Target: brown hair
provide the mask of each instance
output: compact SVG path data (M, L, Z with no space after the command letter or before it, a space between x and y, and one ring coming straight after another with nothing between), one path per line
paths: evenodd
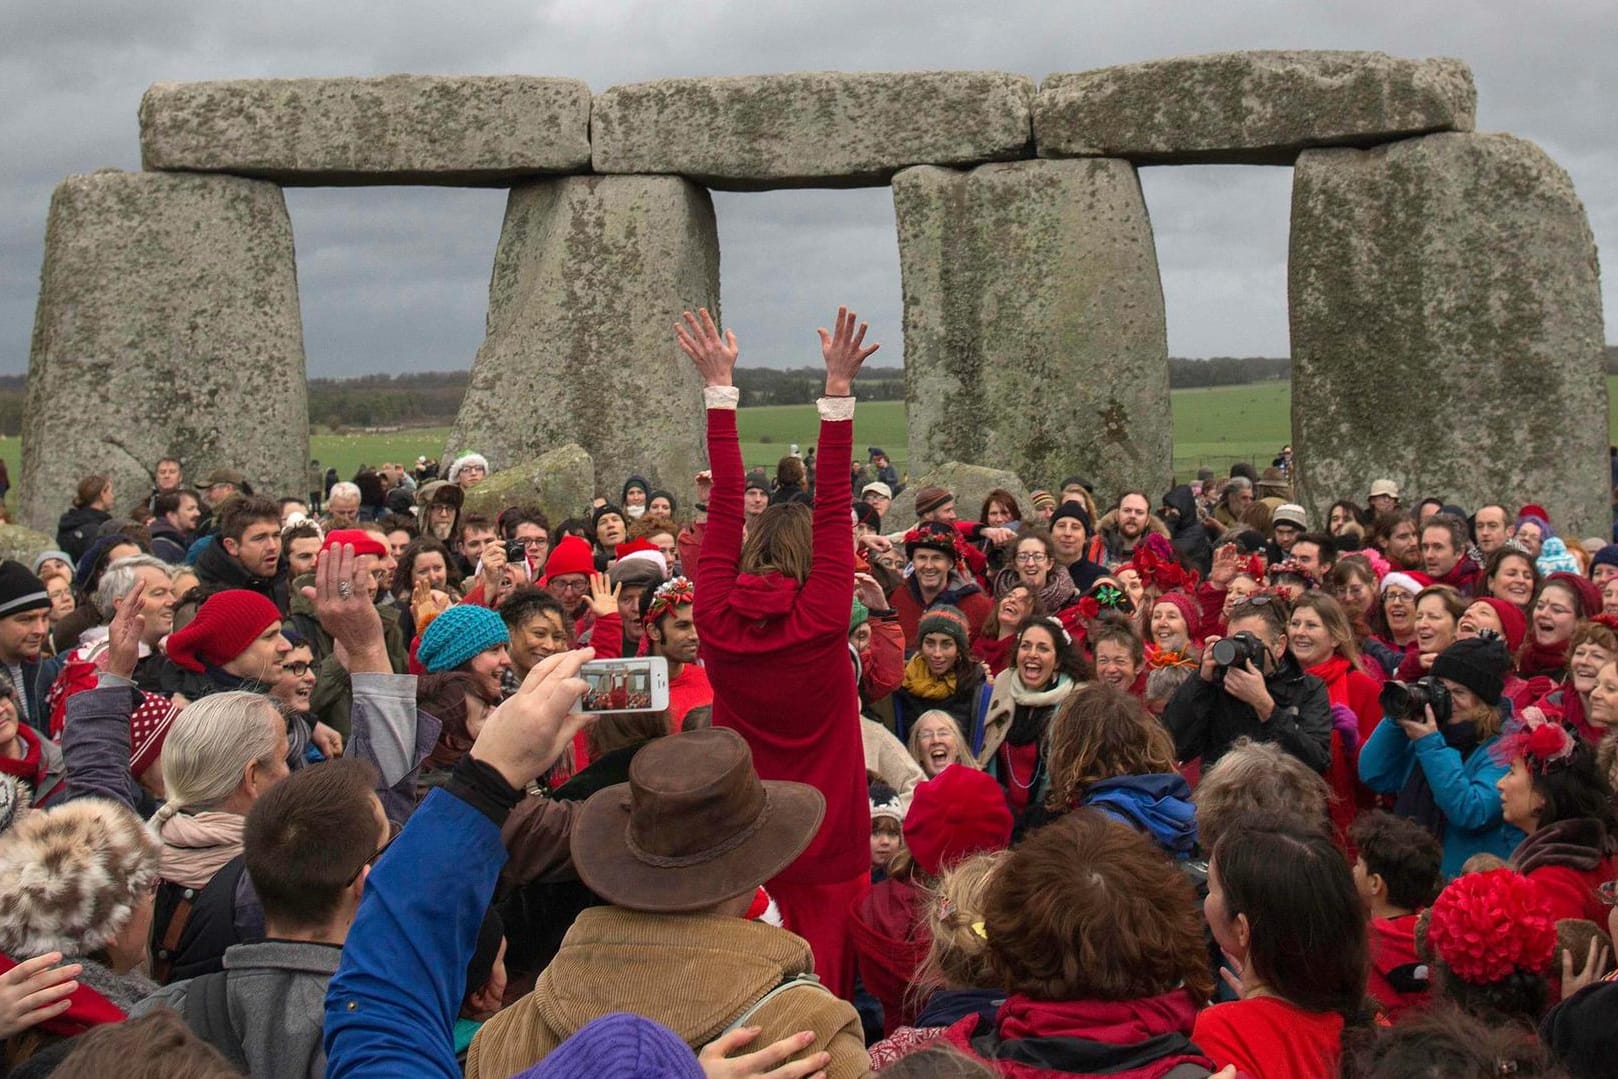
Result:
M1263 620L1275 636L1280 637L1285 635L1290 617L1291 606L1279 593L1264 593L1257 596L1250 596L1239 601L1232 606L1227 622L1227 626L1244 619L1257 618Z
M97 500L110 482L110 478L103 474L91 474L81 479L77 486L73 504L74 508L83 508L87 507Z
M1581 620L1576 626L1568 644L1569 664L1573 653L1581 644L1593 644L1605 650L1613 657L1618 657L1618 634L1610 627L1599 622Z
M1431 597L1441 598L1445 610L1451 617L1452 621L1457 623L1471 601L1463 597L1460 592L1450 585L1434 584L1423 588L1414 598L1412 606L1417 608L1423 599Z
M1429 906L1438 895L1443 879L1441 871L1442 846L1424 826L1382 810L1370 810L1357 817L1349 827L1349 837L1369 873L1381 876L1387 888L1388 900L1394 906L1411 912Z
M1010 492L1004 489L997 488L989 491L982 504L979 518L979 522L987 522L990 508L997 503L1007 510L1013 520L1022 521L1022 512L1015 496Z
M1097 682L1069 695L1059 708L1049 727L1046 763L1050 780L1047 808L1059 813L1077 805L1086 789L1094 783L1122 776L1172 773L1175 764L1174 743L1165 728L1150 716L1136 697L1109 684Z
M498 535L498 529L495 521L486 515L474 512L468 512L461 515L456 523L453 535L455 539L464 541L467 531L494 532Z
M1292 608L1293 614L1300 610L1307 609L1315 611L1319 617L1323 627L1333 641L1334 651L1348 660L1354 669L1364 671L1355 634L1343 606L1332 596L1323 592L1313 591L1304 593L1293 601Z
M778 487L789 485L803 486L806 482L807 476L806 469L802 460L795 456L789 455L779 459L776 470L776 483Z
M239 1079L239 1075L219 1052L195 1034L173 1009L165 1007L123 1022L102 1024L71 1039L73 1047L52 1074L67 1076L117 1075L124 1079Z
M1090 808L1080 808L1028 836L1011 854L990 885L985 914L991 966L1004 989L1040 1000L1131 1000L1161 995L1183 985L1201 1004L1213 990L1201 918L1189 877L1165 857L1149 837Z
M1326 575L1325 588L1341 605L1341 597L1351 580L1357 578L1371 589L1374 598L1369 611L1380 612L1380 601L1376 594L1378 581L1374 570L1368 560L1362 555L1355 554L1343 556L1336 561ZM1356 640L1369 636L1371 631L1366 614L1356 613L1352 621L1351 630Z
M1327 828L1330 789L1323 777L1273 743L1257 743L1242 737L1211 766L1206 768L1193 795L1202 848L1209 851L1237 818L1248 812L1271 812L1289 815L1305 826Z
M1374 1036L1362 1039L1355 1050L1344 1055L1341 1066L1341 1079L1434 1079L1439 1076L1472 1077L1510 1076L1514 1079L1535 1079L1539 1077L1564 1077L1568 1074L1556 1066L1549 1051L1534 1036L1515 1024L1487 1023L1448 1003L1435 1002L1433 1006L1402 1015L1396 1025L1376 1029Z
M680 530L673 518L660 514L644 514L643 516L631 522L627 530L628 539L643 538L662 533L677 537Z
M1512 544L1508 543L1489 554L1484 564L1483 585L1480 595L1493 595L1489 588L1506 560L1513 558L1521 559L1530 568L1533 590L1533 595L1537 597L1542 578L1535 559L1523 549Z
M586 733L586 744L592 761L617 750L644 743L670 733L670 720L667 710L644 710L599 716Z
M219 534L221 538L239 542L247 529L253 524L266 521L274 524L279 532L281 518L279 504L267 498L253 495L242 495L228 499L219 514Z
M807 579L813 555L812 513L809 507L800 503L784 503L767 507L749 526L739 559L738 572L761 576L779 574L801 583Z
M378 776L373 766L359 757L347 757L293 773L257 799L247 816L243 834L246 868L264 908L266 920L281 926L304 928L321 926L331 918L356 874L377 851L379 840L373 807Z
M1096 645L1105 642L1111 642L1121 644L1128 648L1138 669L1144 662L1144 644L1133 623L1124 616L1102 613L1093 623L1087 639L1093 656Z

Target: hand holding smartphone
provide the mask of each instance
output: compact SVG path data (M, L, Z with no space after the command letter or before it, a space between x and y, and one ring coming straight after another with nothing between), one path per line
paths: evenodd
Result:
M634 657L594 661L584 664L579 673L590 687L575 707L575 711L594 714L665 710L669 705L669 681L667 662L664 657Z

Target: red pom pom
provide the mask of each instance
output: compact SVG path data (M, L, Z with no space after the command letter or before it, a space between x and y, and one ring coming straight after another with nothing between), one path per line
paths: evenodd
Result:
M1533 882L1510 869L1464 875L1449 883L1433 906L1428 938L1431 949L1462 981L1482 985L1501 981L1515 970L1544 974L1550 963L1556 945L1556 925L1544 896Z

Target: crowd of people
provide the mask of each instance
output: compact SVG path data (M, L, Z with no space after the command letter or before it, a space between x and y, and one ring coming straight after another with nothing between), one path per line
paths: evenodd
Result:
M703 311L683 317L674 336L703 379L710 464L689 507L637 475L564 521L521 503L486 517L466 505L489 463L466 453L445 471L391 464L270 498L229 467L188 482L181 460L157 461L151 491L117 492L106 476L86 476L61 519L56 549L0 565L0 1028L9 1075L318 1076L1123 1076L1137 1079L1605 1075L1617 1050L1618 544L1559 536L1530 491L1469 510L1371 476L1318 521L1291 498L1291 455L1168 490L1096 493L1083 477L965 507L939 486L908 487L879 446L855 457L855 377L875 346L851 312L819 335L826 374L816 446L767 473L745 469L736 428L738 343ZM593 695L618 710L587 715L585 661L659 656L669 672L665 709L610 678ZM914 526L890 527L897 500L912 499Z

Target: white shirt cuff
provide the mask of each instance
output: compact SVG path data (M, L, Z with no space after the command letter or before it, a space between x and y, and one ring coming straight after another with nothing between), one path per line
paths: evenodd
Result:
M721 409L736 410L739 403L739 388L732 386L708 386L703 389L705 408L710 409Z
M820 419L828 421L851 421L854 417L856 400L853 396L845 397L823 397L817 398L817 407Z

